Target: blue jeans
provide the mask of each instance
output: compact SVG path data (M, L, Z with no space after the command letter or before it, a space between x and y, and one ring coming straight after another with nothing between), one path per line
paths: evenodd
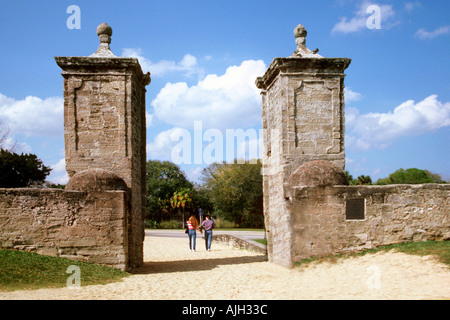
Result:
M205 230L205 237L204 235L205 241L205 245L207 250L210 250L212 238L212 230Z
M196 230L192 229L193 230L189 230L188 237L189 235L189 247L192 251L192 239L193 241L193 250L197 249L196 248Z

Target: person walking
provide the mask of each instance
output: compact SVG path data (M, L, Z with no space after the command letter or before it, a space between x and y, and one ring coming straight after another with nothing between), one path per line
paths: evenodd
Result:
M207 216L206 214L205 219L202 223L201 227L205 229L205 237L204 235L205 241L205 246L207 251L210 251L211 249L212 234L212 230L214 226L214 222L208 214Z
M192 215L187 222L188 231L189 241L189 247L191 251L196 251L196 230L198 230L198 221L194 215Z

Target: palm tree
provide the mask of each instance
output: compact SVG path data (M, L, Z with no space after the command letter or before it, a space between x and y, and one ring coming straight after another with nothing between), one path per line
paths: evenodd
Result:
M367 185L372 184L372 181L370 176L368 176L362 175L358 177L358 184L363 185Z
M172 208L178 208L178 215L180 212L180 206L182 209L182 226L184 230L185 221L185 217L184 213L185 211L185 207L190 203L192 203L193 197L191 190L188 188L182 188L179 190L174 192L174 193L171 199L170 198L170 203Z

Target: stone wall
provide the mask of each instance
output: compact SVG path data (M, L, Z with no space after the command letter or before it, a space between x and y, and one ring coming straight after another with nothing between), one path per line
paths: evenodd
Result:
M64 80L64 133L66 169L70 178L65 190L7 189L0 190L0 247L34 251L38 253L68 257L74 259L109 265L126 270L140 266L143 262L144 223L146 192L146 148L145 87L151 82L150 73L144 74L137 58L117 58L110 49L112 30L105 22L97 27L100 44L96 52L88 57L55 57L56 64L61 67Z
M424 185L355 186L344 186L294 187L288 191L287 197L292 218L293 237L292 244L293 257L292 262L314 256L322 256L337 253L376 247L382 245L413 241L440 240L450 240L450 185L428 184ZM355 199L362 201L364 212L362 219L347 219L349 201Z
M228 234L216 234L212 236L214 243L215 241L225 243L233 247L250 251L266 254L267 252L266 246L262 244L255 241L250 240L241 238L237 236Z
M297 48L291 56L283 58L275 58L264 74L256 79L256 86L261 90L263 139L263 183L265 224L268 243L267 248L269 261L289 267L296 261L313 256L320 256L405 241L436 240L449 239L450 185L415 185L357 187L343 186L346 182L344 170L345 166L344 125L345 121L344 106L344 73L352 61L346 58L324 58L306 47L306 30L301 24L294 29Z
M56 189L37 189L21 188L19 189L0 189L0 247L8 249L19 249L46 255L64 257L72 259L110 266L124 270L128 268L127 218L129 205L128 192L123 190L100 190L87 192L79 191L68 191Z

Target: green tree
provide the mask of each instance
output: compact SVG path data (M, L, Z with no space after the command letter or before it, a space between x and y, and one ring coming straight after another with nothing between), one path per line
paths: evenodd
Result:
M424 171L428 176L432 178L434 184L435 183L447 183L446 181L442 179L441 175L433 173L427 170L424 170Z
M194 185L185 177L184 173L180 170L179 166L169 161L149 160L147 163L147 175L146 179L147 185L147 203L146 207L147 211L146 219L160 222L164 219L168 219L178 211L173 209L170 203L170 199L173 197L174 193L185 188L192 190Z
M203 210L204 214L212 214L214 210L214 206L210 198L210 192L204 185L194 184L193 204L193 208L195 212L198 212L200 208Z
M435 182L431 176L424 170L422 170L415 168L405 169L407 170L401 168L393 173L388 176L390 177L377 180L376 184L380 185L393 184L418 184L431 183Z
M202 174L202 179L204 183L204 187L209 191L209 197L213 205L215 214L227 220L235 222L242 227L261 227L263 224L263 210L262 177L261 173L262 163L258 160L256 164L250 164L248 161L242 164L215 163L205 168Z
M362 175L358 176L358 178L357 179L353 179L353 176L347 171L345 171L345 173L346 179L349 185L368 185L372 184L372 180L370 176Z
M353 185L354 184L354 180L352 175L348 172L350 171L345 171L345 176L347 181L349 185Z
M182 225L184 229L185 219L185 208L192 204L193 198L193 193L191 188L181 188L180 190L176 191L170 199L170 203L172 208L177 208L178 210L179 215L180 213L180 206L182 209Z
M358 179L358 185L368 185L372 184L372 180L370 176L360 175L362 176L358 176L357 181Z
M44 165L42 161L33 154L22 154L20 155L0 148L0 187L5 188L11 188L28 187L32 185L42 185L49 174L51 170L51 168Z

